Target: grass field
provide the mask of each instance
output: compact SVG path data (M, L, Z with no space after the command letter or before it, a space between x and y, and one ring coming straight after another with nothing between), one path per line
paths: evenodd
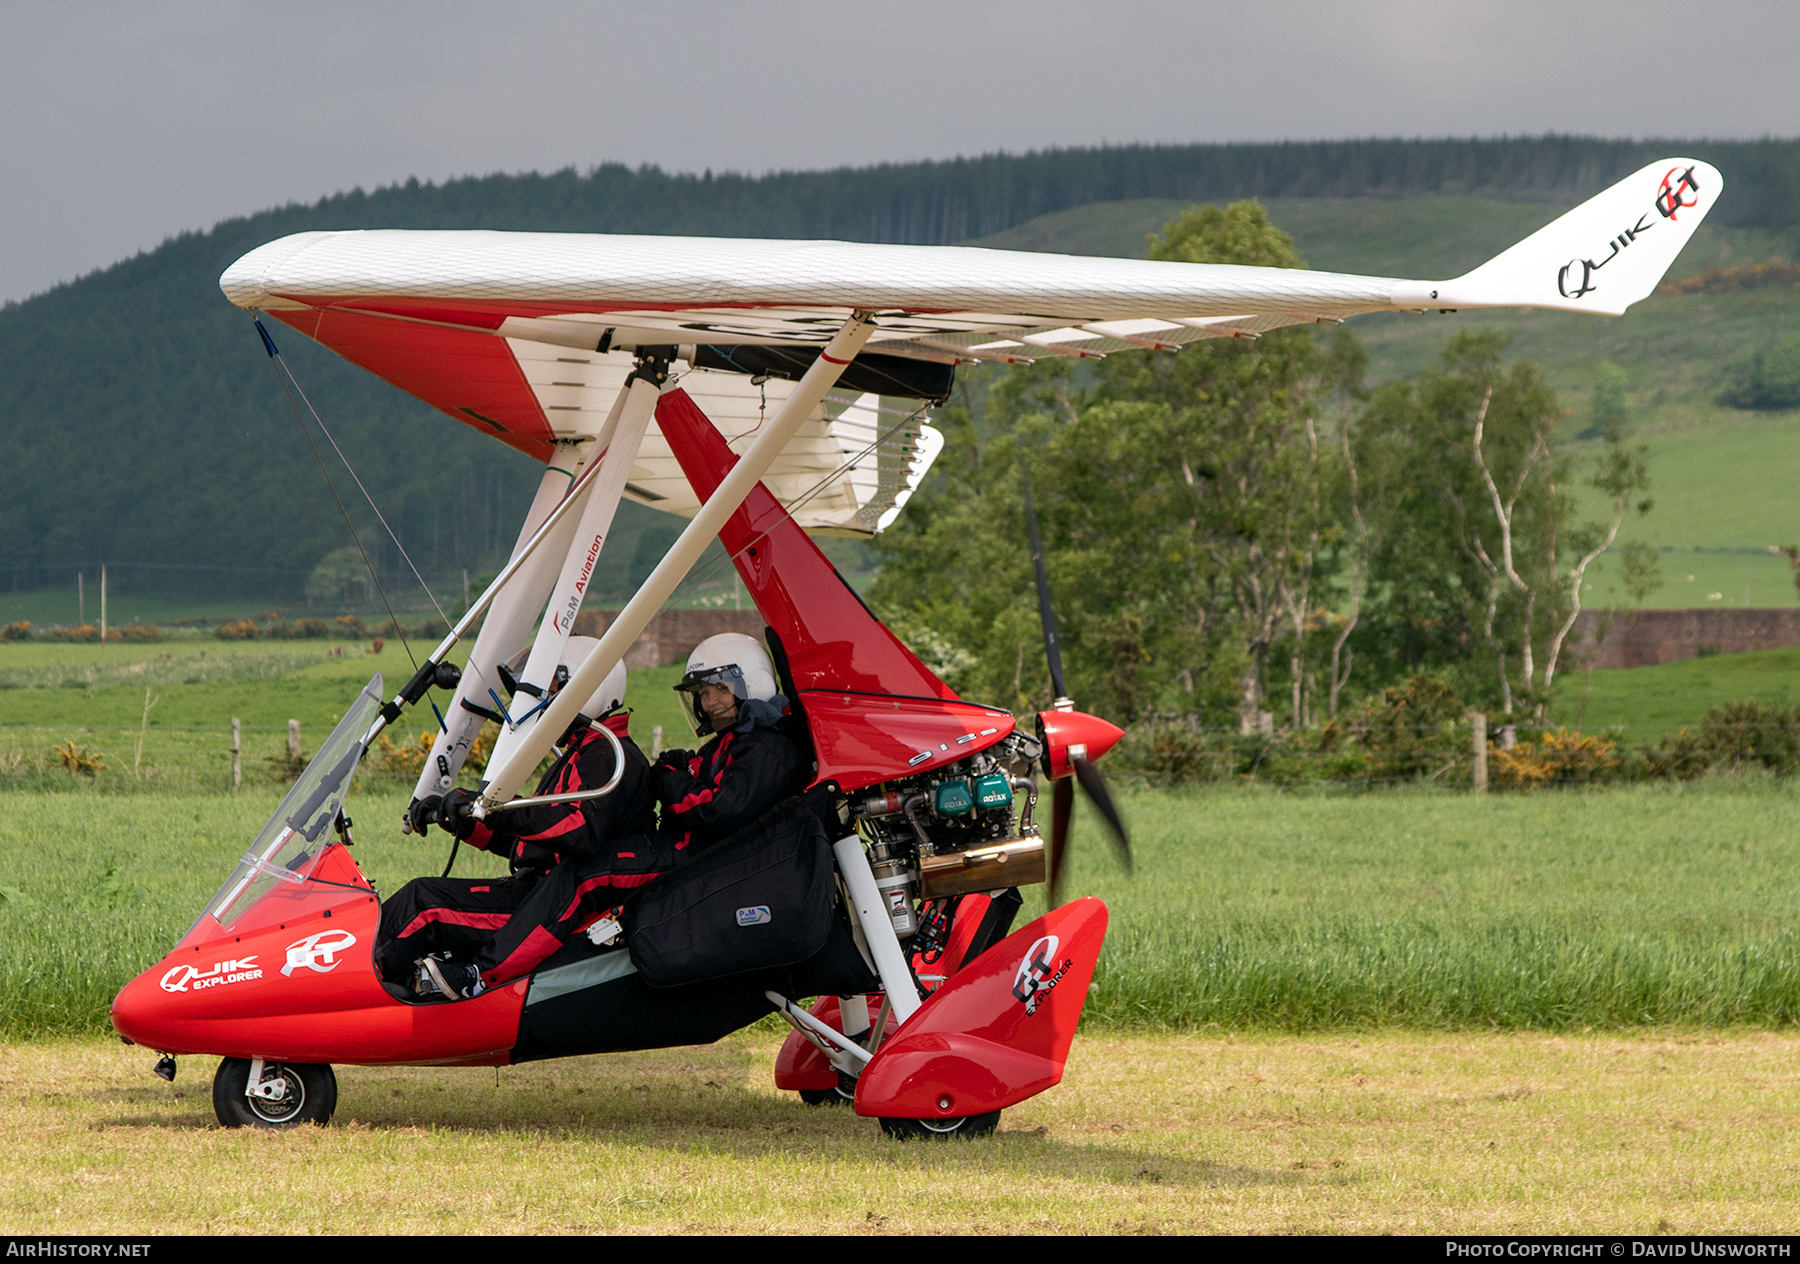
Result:
M1748 781L1685 789L1646 788L1479 799L1423 790L1366 795L1284 795L1253 789L1132 792L1123 802L1139 858L1135 877L1120 873L1085 814L1079 814L1068 894L1100 894L1114 915L1087 1016L1102 1028L1206 1031L1407 1028L1580 1030L1653 1024L1784 1027L1799 1019L1800 806L1783 784ZM12 793L0 829L0 1033L12 1038L104 1031L106 1007L118 986L162 957L226 875L276 798L272 790L236 796ZM359 862L384 893L444 863L442 836L422 842L397 831L406 792L389 786L351 797ZM457 872L490 873L486 857L463 857ZM1041 909L1042 887L1028 889L1027 916Z
M1006 1112L992 1140L944 1145L892 1143L848 1110L806 1107L771 1086L777 1036L751 1031L704 1048L578 1059L501 1070L343 1068L334 1126L279 1134L219 1130L212 1120L209 1059L186 1059L173 1086L151 1077L145 1051L97 1041L51 1041L0 1048L0 1130L7 1138L0 1232L272 1234L767 1233L1257 1233L1606 1234L1791 1233L1800 1189L1800 1037L1669 1032L1577 1036L1379 1033L1304 1038L1086 1035L1076 1040L1063 1085Z
M1708 708L1726 700L1754 700L1789 705L1800 703L1800 646L1775 650L1703 657L1653 667L1595 670L1590 676L1577 670L1562 678L1552 717L1554 722L1591 731L1609 730L1632 744L1657 741L1664 733L1697 723Z

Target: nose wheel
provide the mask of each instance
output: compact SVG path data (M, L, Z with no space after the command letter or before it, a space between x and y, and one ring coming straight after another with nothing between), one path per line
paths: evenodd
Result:
M229 1057L222 1060L213 1080L213 1101L215 1113L221 1125L228 1128L247 1127L282 1129L309 1123L324 1125L330 1121L337 1102L337 1083L330 1065L262 1061L258 1083L251 1087L252 1060Z

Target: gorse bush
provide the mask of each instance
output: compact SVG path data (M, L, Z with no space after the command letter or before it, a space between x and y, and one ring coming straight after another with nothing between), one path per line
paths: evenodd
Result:
M1509 749L1489 741L1488 756L1491 784L1501 787L1528 790L1544 785L1580 783L1614 779L1614 774L1625 765L1616 752L1616 742L1601 737L1560 729L1519 742Z
M85 623L77 626L54 628L47 630L41 634L41 639L52 642L71 643L99 642L100 638L99 629L94 625Z

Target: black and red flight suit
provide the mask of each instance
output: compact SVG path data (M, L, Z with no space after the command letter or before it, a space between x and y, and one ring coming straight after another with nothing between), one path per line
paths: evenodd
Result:
M702 850L756 820L779 801L804 789L810 771L798 745L777 727L785 700L778 697L774 703L754 700L741 704L739 724L711 739L696 752L670 751L661 754L654 768L656 795L662 806L661 833L675 859L691 850Z
M431 952L445 952L476 965L490 988L525 976L631 890L653 879L669 866L655 864L661 849L639 846L653 825L655 797L651 766L626 733L627 717L619 714L601 721L619 737L626 769L616 790L597 799L517 809L491 817L507 832L496 831L487 821L474 822L464 841L510 860L513 876L497 879L418 878L383 903L375 963L382 976L398 983L410 975L413 962ZM560 794L603 785L615 771L611 744L583 722L538 785L537 795Z

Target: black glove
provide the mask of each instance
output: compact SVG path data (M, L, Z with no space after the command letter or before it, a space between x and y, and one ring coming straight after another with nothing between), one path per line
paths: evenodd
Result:
M429 825L436 822L442 800L441 796L432 795L425 798L413 801L408 810L407 817L414 833L423 836L427 831Z
M460 839L467 839L478 823L472 812L473 806L479 797L476 792L458 788L451 791L443 797L437 810L436 821L440 827Z

